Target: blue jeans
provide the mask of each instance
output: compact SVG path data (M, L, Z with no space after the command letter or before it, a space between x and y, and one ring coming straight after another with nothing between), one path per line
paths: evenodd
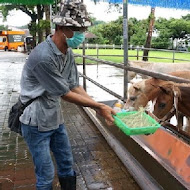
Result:
M63 124L58 127L60 128L51 131L43 132L38 131L38 127L28 126L30 125L21 124L21 126L22 134L29 148L30 152L32 155L33 160L35 167L35 172L37 181L36 186L37 190L51 190L52 188L52 184L54 177L54 167L50 152L50 150L52 151L56 161L58 177L74 176L74 172L72 166L73 162L73 158L70 144L66 130Z

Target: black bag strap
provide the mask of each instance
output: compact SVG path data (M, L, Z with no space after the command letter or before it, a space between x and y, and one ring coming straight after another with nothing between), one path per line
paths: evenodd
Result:
M27 104L22 104L23 106L22 105L23 109L23 110L35 100L40 97L35 97L37 98L32 99L27 102L25 103ZM19 99L20 101L20 98Z

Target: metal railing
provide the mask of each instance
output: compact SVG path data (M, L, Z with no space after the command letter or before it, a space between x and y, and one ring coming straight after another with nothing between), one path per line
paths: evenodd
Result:
M132 50L136 51L136 55L130 55L130 51L128 57L135 57L137 61L144 57L141 55L139 54L145 50L147 50L153 52L159 51L162 52L170 53L170 57L166 57L148 56L144 56L145 57L156 59L162 59L160 60L166 59L164 60L169 60L174 63L176 61L181 61L190 62L190 59L184 59L176 58L176 55L180 53L183 54L189 54L189 58L190 56L190 52L182 51L171 50L161 49L147 48L136 46L138 47L131 47L131 49L129 45L129 50ZM102 44L104 45L98 44L87 44L89 43L85 44L85 49L96 49L96 54L90 55L89 56L102 57L110 56L111 55L101 54L100 55L100 50L102 51L104 49L118 49L122 50L123 49L123 45L110 45ZM115 55L117 54L111 56L118 57L123 57L123 55ZM83 46L82 45L77 48L79 49L83 48Z
M171 76L172 75L163 74L158 72L150 71L145 70L145 69L133 67L131 66L125 66L122 64L116 63L111 61L107 61L99 59L89 56L87 56L79 54L75 54L75 57L82 57L84 60L87 59L100 63L112 66L123 69L123 70L136 72L137 73L150 76L156 78L168 81L172 81L178 83L190 83L190 80L177 77ZM83 73L79 74L83 77L83 84L85 91L86 89L86 79L88 80L97 86L106 91L112 95L125 102L124 97L122 97L118 94L114 92L109 89L108 89L99 83L98 83L92 79L87 76L86 75L86 68L85 63L84 61L83 68ZM126 93L127 95L127 92L123 92Z

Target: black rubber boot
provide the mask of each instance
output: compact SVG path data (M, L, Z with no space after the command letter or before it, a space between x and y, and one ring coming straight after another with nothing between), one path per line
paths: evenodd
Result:
M59 178L59 181L61 186L61 190L76 190L76 173L75 176L71 176Z

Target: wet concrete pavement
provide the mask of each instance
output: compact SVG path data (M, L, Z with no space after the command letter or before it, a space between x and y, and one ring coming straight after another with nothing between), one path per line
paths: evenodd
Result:
M86 75L102 85L116 93L120 95L121 96L123 96L123 92L124 86L123 84L124 80L123 75L123 71L122 69L107 65L103 64L98 64L93 65L87 65L86 68ZM95 85L87 80L86 81L87 91L89 95L93 98L98 101L104 101L116 99L116 98L100 88ZM80 65L78 67L79 72L83 73L83 67L84 66ZM83 80L82 77L80 77L81 85Z
M97 189L118 190L139 190L139 187L107 143L96 127L80 107L74 105L66 102L62 103L65 118L65 122L71 143L74 157L74 167L77 173L77 190L87 190L85 189L93 190ZM16 52L0 52L0 190L35 190L35 180L34 169L31 157L23 138L9 130L7 126L8 114L11 107L18 99L20 88L20 78L23 65L26 58L26 55ZM60 189L57 177L55 177L54 184L54 190Z

